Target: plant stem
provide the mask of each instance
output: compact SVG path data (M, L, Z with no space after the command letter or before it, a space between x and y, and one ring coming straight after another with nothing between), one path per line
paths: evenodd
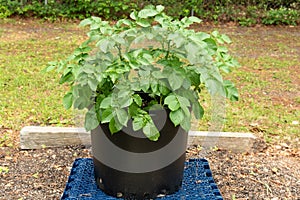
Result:
M116 45L116 46L118 50L118 54L121 61L123 60L121 49L122 49L120 44Z
M168 45L167 48L167 53L165 58L168 59L170 51L170 45L171 41L169 40L167 44Z

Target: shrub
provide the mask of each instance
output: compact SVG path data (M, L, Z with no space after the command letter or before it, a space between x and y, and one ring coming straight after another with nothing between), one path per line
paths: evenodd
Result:
M266 16L262 19L262 23L266 25L277 25L281 24L288 25L296 25L300 22L299 17L300 19L300 12L296 10L284 8L283 7L276 10L272 9L266 13Z
M11 14L10 10L5 6L1 5L0 6L0 19L9 17Z
M160 4L164 6L167 14L177 19L190 16L195 16L200 18L204 21L223 22L233 21L245 26L248 26L259 23L270 24L281 24L296 25L299 21L300 0L238 0L234 1L228 0L219 0L215 1L201 0L122 0L116 0L112 1L106 0L49 0L46 6L44 0L0 0L0 17L4 18L16 15L23 17L36 17L51 20L55 20L60 18L75 19L83 19L92 16L97 16L107 20L117 20L121 18L128 18L131 11L140 9L150 4Z

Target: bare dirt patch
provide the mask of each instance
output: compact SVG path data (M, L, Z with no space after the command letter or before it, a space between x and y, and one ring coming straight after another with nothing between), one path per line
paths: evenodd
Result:
M300 197L300 171L299 160L300 152L290 149L286 144L278 145L274 147L267 146L264 142L257 140L256 152L245 154L239 154L220 149L208 150L204 150L198 147L191 148L187 150L187 158L196 157L203 157L207 159L213 172L214 178L225 200L234 199L273 200L280 199L298 200ZM0 198L4 200L9 199L59 199L63 192L73 161L79 157L91 157L90 149L83 146L73 146L69 147L47 149L24 151L19 151L18 149L4 148L0 148L0 167L7 167L9 171L0 173L1 180L0 185L2 191Z

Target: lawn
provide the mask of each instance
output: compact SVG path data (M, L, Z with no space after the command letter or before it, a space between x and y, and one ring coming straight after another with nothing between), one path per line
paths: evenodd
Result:
M299 146L300 130L300 35L300 27L254 27L216 26L212 27L200 26L196 30L210 31L217 29L222 33L226 33L233 41L229 48L241 64L240 68L229 75L224 75L235 83L240 93L240 100L236 102L218 102L219 110L214 105L206 114L203 120L198 123L197 127L201 130L219 130L237 132L252 132L260 137L265 138L267 142L284 142ZM40 72L50 61L63 58L85 39L85 30L77 27L76 22L50 23L42 22L38 20L28 20L12 19L6 20L0 19L0 146L16 146L18 142L18 132L24 126L33 125L74 126L74 112L63 108L61 100L68 87L58 84L59 76L53 72L45 74ZM202 104L208 108L213 104L209 98L204 95ZM214 116L222 114L222 120Z

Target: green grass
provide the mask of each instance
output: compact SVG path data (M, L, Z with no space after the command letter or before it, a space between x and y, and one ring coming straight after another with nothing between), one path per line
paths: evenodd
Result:
M291 140L300 137L299 126L292 121L299 121L300 112L299 107L300 98L297 92L300 88L295 81L300 80L299 59L297 49L300 45L300 41L295 37L290 37L291 33L285 33L280 30L271 34L259 35L263 29L259 31L249 28L236 31L224 28L219 32L226 32L235 42L229 47L241 63L242 67L226 77L236 83L240 93L240 102L226 102L226 106L221 104L213 107L210 99L205 94L202 104L207 109L203 120L199 122L199 130L216 129L221 129L220 124L223 119L211 117L215 114L224 114L224 120L223 131L244 132L253 132L269 141ZM53 72L45 74L40 72L46 65L50 61L63 58L79 44L84 38L84 32L71 23L58 24L50 24L37 21L29 22L20 21L1 22L0 35L0 128L0 145L8 145L11 135L17 133L23 126L34 125L74 126L74 112L63 108L61 100L68 87L58 84L59 76Z
M6 49L6 54L0 56L1 64L1 73L3 78L1 81L1 96L0 100L2 105L1 114L1 124L8 128L17 129L26 124L44 123L49 119L53 118L57 119L62 111L61 107L57 104L63 91L63 87L55 85L57 80L54 74L41 74L40 71L45 65L47 63L47 59L44 53L40 51L42 46L46 46L52 49L56 47L46 41L36 42L38 41L21 41L13 45L5 43L1 43L0 49ZM54 58L59 56L49 52Z
M300 86L300 68L299 63L300 59L296 49L300 47L300 40L289 36L289 34L277 28L277 32L273 32L270 36L262 37L259 32L263 29L254 33L249 27L241 36L235 32L228 32L234 41L234 44L230 47L232 52L236 55L242 67L225 77L233 81L239 89L240 99L238 102L227 102L226 111L222 111L225 115L223 131L242 132L253 132L257 135L265 138L267 142L282 142L293 143L298 146L297 141L300 136L300 126L294 123L300 121L299 96ZM206 114L203 121L199 123L201 130L206 130L213 126L214 121L210 107L214 105L208 98L205 98Z
M0 49L0 72L1 76L0 83L0 126L7 129L18 130L27 125L49 125L54 124L58 126L72 125L73 121L72 111L66 111L61 104L61 99L66 91L66 87L58 84L59 76L55 73L51 73L45 74L40 72L49 61L59 59L64 57L79 44L84 35L77 35L74 33L59 31L58 34L49 34L47 29L43 29L37 34L29 35L25 39L22 35L15 34L16 38L1 38ZM9 34L8 30L4 30L2 35ZM38 26L42 28L43 24Z
M223 129L225 131L240 132L255 132L259 135L264 136L269 142L281 140L292 140L300 136L299 125L293 125L293 121L300 121L299 96L296 95L299 90L299 86L296 87L294 80L300 78L288 67L299 65L298 63L294 61L271 59L268 57L262 57L258 59L239 59L243 67L233 73L233 74L228 77L237 84L235 85L239 88L240 98L238 102L227 102L226 118ZM211 119L211 111L208 109L208 115L205 119L208 123ZM213 104L209 103L209 107ZM207 101L210 102L209 98Z

